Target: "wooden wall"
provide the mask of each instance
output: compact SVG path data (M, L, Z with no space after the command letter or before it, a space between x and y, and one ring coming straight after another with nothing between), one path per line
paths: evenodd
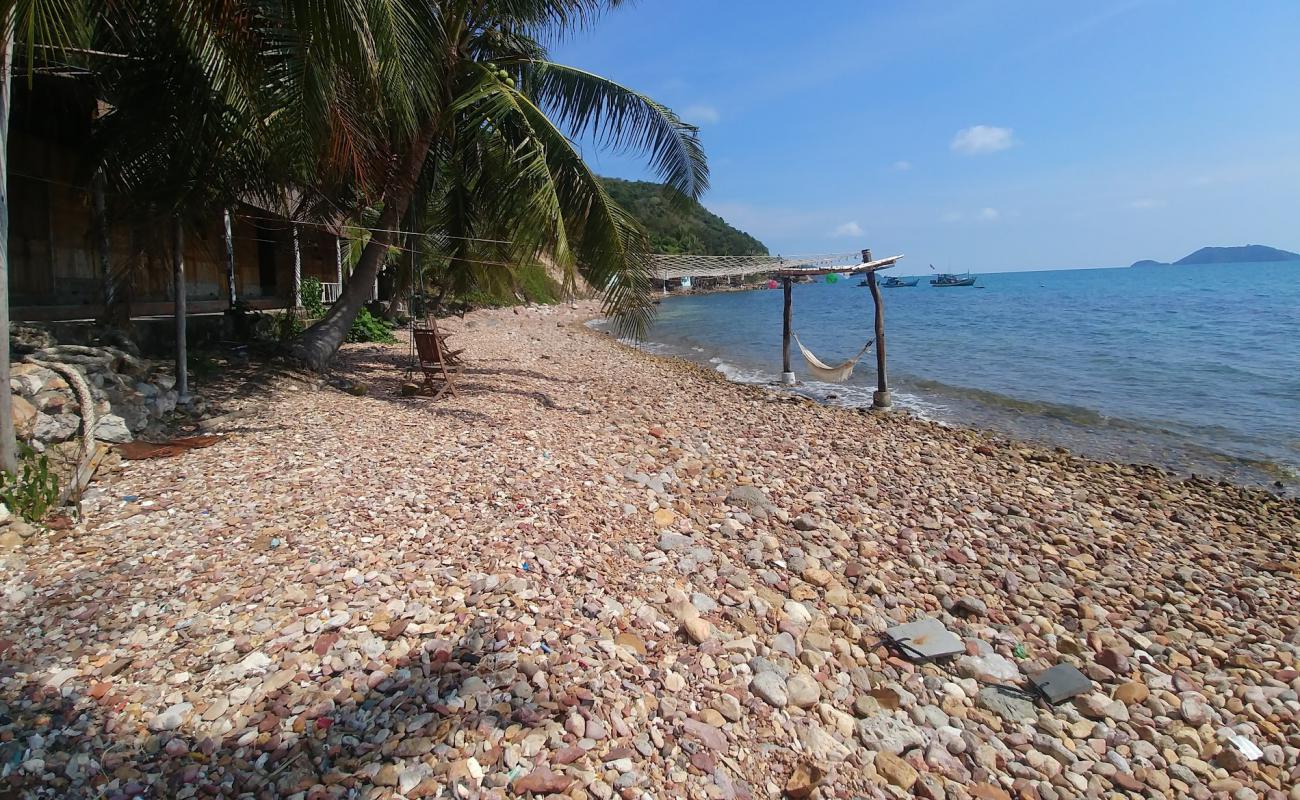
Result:
M106 281L93 228L92 194L75 173L76 154L66 147L15 130L10 143L10 238L9 243L11 307L14 319L81 319L102 315ZM151 219L131 211L110 195L108 199L110 269L130 298L133 314L168 314L173 296L171 219ZM288 221L253 206L239 206L232 217L237 296L257 307L284 307L292 304L293 269L292 236ZM224 220L218 212L209 219L187 220L185 235L186 295L195 314L227 308ZM323 226L300 224L301 274L329 282L336 280L335 237Z

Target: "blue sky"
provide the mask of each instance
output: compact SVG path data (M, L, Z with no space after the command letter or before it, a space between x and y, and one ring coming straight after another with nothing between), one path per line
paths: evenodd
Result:
M925 266L980 271L1125 265L1142 257L1172 261L1201 246L1258 243L1300 251L1300 1L1260 0L1239 3L1150 0L1050 3L1011 0L917 1L643 0L555 47L553 58L606 75L661 100L701 127L713 174L704 204L784 255L848 251L870 246L877 254L907 253L907 272L925 271ZM601 173L632 178L647 176L638 161L584 148Z

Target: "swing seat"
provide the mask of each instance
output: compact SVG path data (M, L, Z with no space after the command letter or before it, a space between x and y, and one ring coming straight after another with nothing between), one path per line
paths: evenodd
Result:
M835 366L827 365L803 345L797 334L793 334L796 343L807 365L809 373L815 378L821 381L835 383L841 383L848 380L858 362L874 343L874 339L868 341L855 356Z

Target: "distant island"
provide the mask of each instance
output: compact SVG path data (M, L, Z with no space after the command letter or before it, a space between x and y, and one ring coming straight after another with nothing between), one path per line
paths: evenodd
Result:
M1247 245L1224 247L1204 247L1175 262L1171 265L1211 264L1250 263L1267 262L1300 261L1300 254L1262 245ZM1170 263L1151 260L1140 260L1130 266L1135 267L1170 266Z

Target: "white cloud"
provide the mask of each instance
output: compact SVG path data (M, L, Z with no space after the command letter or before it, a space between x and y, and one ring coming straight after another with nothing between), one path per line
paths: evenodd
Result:
M1143 210L1157 208L1165 206L1165 201L1151 198L1141 198L1132 201L1128 204L1130 208L1134 209Z
M850 221L840 225L834 230L832 235L839 237L855 237L862 236L864 232L858 221Z
M988 154L1008 149L1016 144L1012 129L985 125L976 125L957 132L951 142L950 147L952 151L965 155L977 155Z
M943 214L941 218L943 222L957 222L962 220L964 215L958 211L951 211Z
M721 119L721 115L717 108L711 105L701 104L695 104L684 109L681 114L681 118L688 123L699 125L710 124L717 124Z
M978 218L985 221L993 221L998 219L1001 215L997 208L985 207L978 212Z
M911 162L906 160L900 160L893 163L892 167L895 171L904 172L911 170L912 166Z

